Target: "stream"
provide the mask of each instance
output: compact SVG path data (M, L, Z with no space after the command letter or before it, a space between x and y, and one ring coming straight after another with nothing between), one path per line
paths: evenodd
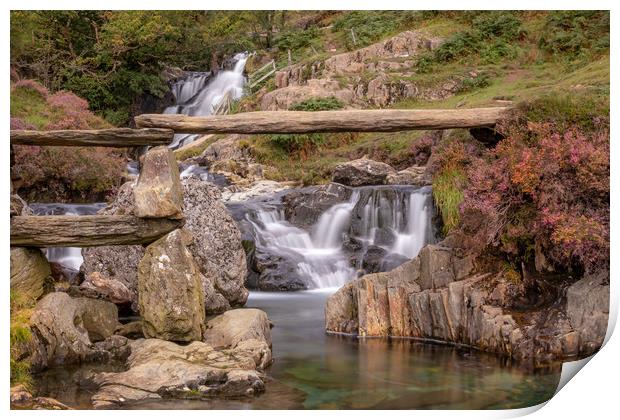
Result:
M257 397L244 399L166 400L147 401L127 407L138 409L477 409L521 408L538 404L551 398L559 382L561 363L535 369L501 357L466 348L404 339L359 338L325 334L324 308L327 298L348 281L366 272L387 271L415 256L424 245L435 242L432 219L434 213L430 189L404 186L355 187L342 200L323 209L310 226L289 220L281 198L294 190L241 202L230 202L227 206L243 233L244 243L252 243L247 285L252 288L246 307L263 309L274 324L272 331L274 363L266 370L266 391ZM226 94L237 100L242 94L245 81L243 74L247 54L237 54L232 68L212 76L208 73L192 73L171 87L178 103L164 112L191 115L209 115ZM75 408L90 408L90 398L94 391L81 387L76 380L84 370L120 370L122 365L88 365L53 368L35 376L34 389L40 395L49 396ZM98 203L90 205L36 204L31 205L36 214L93 214L104 205ZM52 248L46 250L48 259L77 271L83 262L80 248ZM193 175L222 187L227 184L225 178L209 173L207 168L194 165L182 168L181 178ZM197 135L175 135L171 149L193 142ZM137 164L133 161L127 170L137 174Z

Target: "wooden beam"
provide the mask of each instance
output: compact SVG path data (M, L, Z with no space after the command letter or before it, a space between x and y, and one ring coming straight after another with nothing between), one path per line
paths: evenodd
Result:
M171 143L174 134L172 130L160 128L132 129L126 128L111 128L113 129L90 130L60 130L44 131L22 130L11 130L10 139L10 144L21 145L54 146L90 146L113 147L123 147L167 145Z
M332 132L390 132L412 130L489 127L494 125L504 112L510 108L504 107L493 107L489 108L457 109L401 110L354 110L309 112L305 111L264 111L215 116L196 117L173 114L144 114L134 118L138 127L155 127L173 129L176 133L199 134L224 133L257 134Z
M15 216L10 219L10 246L51 247L82 247L112 245L124 245L147 244L180 227L184 224L184 220L158 219L142 219L128 215L92 215L88 216Z

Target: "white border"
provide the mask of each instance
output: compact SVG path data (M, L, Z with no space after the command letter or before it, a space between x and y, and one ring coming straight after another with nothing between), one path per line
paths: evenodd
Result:
M515 417L533 412L530 418L588 419L593 418L614 418L618 416L617 376L620 371L618 358L620 343L616 336L611 335L617 319L618 307L618 288L612 280L610 320L605 346L587 364L578 375L578 379L570 381L546 404L526 409L497 411L299 411L260 411L184 412L178 414L185 417L198 418L209 416L228 419L233 418L272 419L296 417L302 419L320 417L359 418L375 418L387 415L393 418L459 418L464 419L503 418ZM464 7L471 9L612 9L612 45L612 86L616 86L617 38L618 11L613 6L618 2L593 0L587 1L561 0L540 1L526 0L507 2L472 0L466 2L437 0L430 2L422 2L383 0L379 2L340 1L274 0L261 2L237 0L228 0L224 2L201 2L193 0L177 0L171 3L160 0L107 1L33 0L24 0L5 5L4 24L1 28L4 41L2 45L4 59L9 62L9 9L214 9L226 10L287 9L308 10L355 9L417 9L458 10ZM3 386L0 391L7 411L9 406L9 342L8 338L9 310L9 243L6 239L2 243L4 289L5 309L2 313L2 321L5 328L2 337ZM107 416L163 418L172 416L174 412L160 411L129 411L107 412L89 411L88 417L101 418ZM613 138L611 145L612 215L617 206L619 147ZM44 416L70 418L81 416L80 412L13 412L8 415L21 418L40 418ZM3 152L4 164L4 175L1 194L4 198L9 196L9 162L8 143L6 134ZM9 84L4 82L2 99L5 116L2 120L3 132L8 133ZM5 217L1 227L4 239L9 237L9 202L5 199L2 213ZM613 257L618 234L615 219L612 218L611 232ZM612 258L611 267L612 279L618 271L617 259ZM616 132L617 123L615 107L612 111L612 133ZM568 377L568 369L574 371L576 364L568 365L563 370L563 377ZM615 105L617 96L613 90L611 101Z

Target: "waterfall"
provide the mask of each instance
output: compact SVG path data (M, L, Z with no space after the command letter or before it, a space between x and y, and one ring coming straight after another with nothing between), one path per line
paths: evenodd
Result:
M247 53L240 53L233 56L234 65L232 70L223 70L211 77L209 73L190 73L188 77L175 83L172 87L172 92L176 100L176 104L165 109L163 114L181 114L191 116L204 116L211 115L219 104L228 96L232 100L237 100L242 97L246 80L243 74L248 55ZM190 143L199 137L197 135L176 134L170 148L177 148Z
M105 207L106 203L80 204L45 203L34 203L29 204L35 215L94 215L101 209ZM54 247L44 249L48 261L57 263L63 267L78 271L83 262L83 258L81 252L81 248L77 247Z
M383 261L382 268L390 269L390 264L398 264L417 255L422 247L432 241L433 236L430 222L432 203L430 188L396 187L361 187L353 190L349 200L332 206L322 213L315 224L307 229L295 226L287 221L283 210L271 203L267 206L255 208L245 213L245 220L251 227L250 235L254 238L257 253L263 256L275 256L263 265L270 269L277 269L278 265L293 264L296 272L309 288L319 289L340 287L357 276L357 271L363 268L367 253L380 254Z

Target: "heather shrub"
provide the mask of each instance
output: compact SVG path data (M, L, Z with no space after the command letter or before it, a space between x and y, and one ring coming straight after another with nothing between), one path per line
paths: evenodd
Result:
M537 245L556 267L580 270L587 270L609 263L609 125L600 124L596 130L588 130L574 124L528 121L521 116L499 124L506 138L495 147L474 160L467 171L468 183L460 209L461 223L460 228L474 249L481 250L489 246L495 247L516 259L531 261L535 258L535 250Z
M102 199L104 194L112 192L120 183L125 169L125 161L121 150L102 148L14 146L14 164L12 168L12 178L17 180L16 185L19 193L29 200L56 200L65 201ZM63 129L93 129L106 127L109 125L88 110L88 102L69 91L62 91L51 94L37 82L32 80L23 80L13 84L11 91L11 129L42 129L46 130Z

